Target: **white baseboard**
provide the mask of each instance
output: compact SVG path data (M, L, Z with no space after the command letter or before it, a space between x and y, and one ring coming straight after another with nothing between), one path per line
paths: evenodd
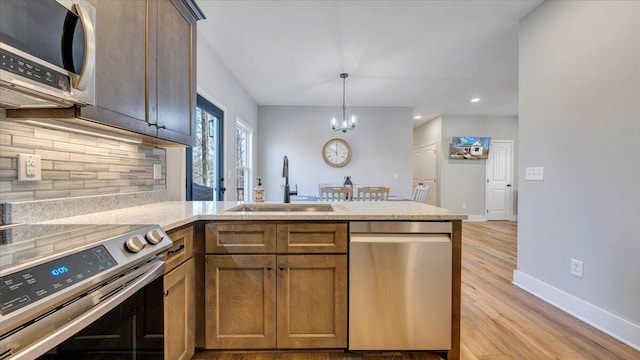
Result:
M635 349L640 351L640 325L634 324L561 290L554 287L518 270L514 270L514 277L513 284L537 297L553 305L579 319L611 336Z
M487 219L486 215L468 215L468 217L467 221L487 221Z

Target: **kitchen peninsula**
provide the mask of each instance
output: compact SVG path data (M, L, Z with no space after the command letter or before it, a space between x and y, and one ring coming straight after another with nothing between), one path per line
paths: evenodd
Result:
M429 350L447 352L448 359L458 359L460 340L461 222L467 216L444 209L410 201L382 202L319 202L309 206L330 204L332 212L322 208L305 211L279 207L286 206L299 208L305 205L269 203L251 205L238 202L162 202L48 221L45 223L86 224L159 224L176 241L175 234L188 229L192 235L193 257L195 261L195 347L210 349L325 349L329 348L351 350ZM367 282L360 277L355 281L353 250L354 240L364 228L381 237L396 236L394 242L409 241L417 236L435 236L430 229L449 229L435 232L447 234L447 267L450 271L432 272L431 277L443 277L450 291L434 291L447 302L446 323L440 332L445 332L445 344L414 348L411 342L393 347L365 344L363 348L352 348L357 339L350 335L366 331L367 326L358 326L350 316L356 312L347 304L356 302L347 287L349 277L352 284ZM425 292L421 283L404 279L396 279L410 292L414 290ZM381 229L404 225L408 229L400 235ZM381 298L376 305L390 307L394 303ZM410 309L403 318L410 318L419 314ZM420 263L411 263L412 258L404 258L408 266L417 267ZM272 207L264 211L250 211L252 207ZM428 307L430 303L413 303L415 308ZM235 313L239 307L259 310ZM398 294L390 293L388 297L392 301ZM421 333L420 338L437 337ZM400 330L400 343L405 338ZM351 269L347 266L349 255Z

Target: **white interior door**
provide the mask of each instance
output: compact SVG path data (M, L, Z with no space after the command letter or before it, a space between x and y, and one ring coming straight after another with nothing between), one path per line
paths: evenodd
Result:
M512 180L513 178L513 141L492 140L490 147L489 156L486 162L486 172L487 180L485 197L486 203L487 220L511 220L513 211L513 194Z
M412 166L413 170L412 185L413 190L422 180L422 154L420 148L414 148L412 154Z
M413 188L420 184L429 186L430 188L427 196L426 203L432 205L437 205L437 191L436 187L437 169L436 144L430 144L430 145L419 147L414 149L412 158L413 166Z

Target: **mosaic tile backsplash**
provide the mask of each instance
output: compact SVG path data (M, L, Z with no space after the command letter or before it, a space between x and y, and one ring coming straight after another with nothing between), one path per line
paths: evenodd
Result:
M0 203L35 200L60 199L94 195L118 194L166 189L166 149L141 144L137 144L59 130L54 130L5 119L0 119ZM41 155L42 180L37 182L17 182L17 157L20 153ZM160 164L162 168L162 177L158 180L153 179L153 164Z

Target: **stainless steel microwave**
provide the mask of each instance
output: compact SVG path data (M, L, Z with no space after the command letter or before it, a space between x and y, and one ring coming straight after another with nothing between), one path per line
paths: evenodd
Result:
M0 0L0 107L9 109L83 106L95 103L95 77L96 9L84 0Z

